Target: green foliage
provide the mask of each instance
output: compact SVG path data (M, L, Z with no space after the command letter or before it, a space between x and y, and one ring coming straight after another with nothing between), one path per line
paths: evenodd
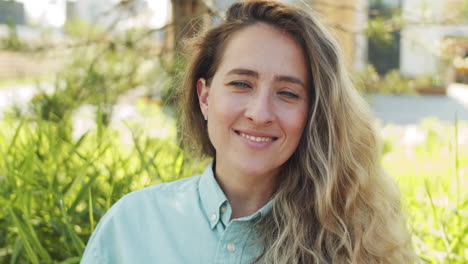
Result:
M431 89L436 88L442 91L444 90L444 84L440 76L434 75L423 75L412 78L402 76L398 69L390 71L382 77L378 74L374 66L367 64L364 70L353 75L353 80L357 89L364 93L368 93L372 94L376 93L391 94L414 94L420 91L428 88Z
M9 32L7 38L3 39L0 39L0 49L19 51L26 49L26 45L19 39L17 31L16 26L10 19L7 20L8 32Z
M370 40L380 47L384 48L388 47L392 44L393 38L393 29L391 25L389 25L389 19L382 17L376 17L368 20L368 25L366 30L366 34Z
M379 92L379 88L378 84L380 80L380 77L376 70L374 66L370 64L367 64L364 69L364 70L355 73L352 77L356 87L359 91L367 93L375 93Z
M98 37L105 31L95 23L96 24L91 24L91 23L81 19L75 18L74 19L68 20L66 22L64 26L64 32L69 36L74 37L80 39L93 39Z
M438 88L443 89L444 85L442 78L436 74L437 75L433 75L427 74L426 75L422 75L415 78L409 81L409 86L415 88L413 89L423 88L427 88L434 87Z
M376 70L372 65L368 64L364 70L355 74L354 79L357 89L363 92L368 93L377 93L400 94L413 94L416 92L416 88L419 88L423 83L423 79L419 78L412 80L409 78L402 76L398 69L392 70L390 71L382 77L380 77Z
M38 117L43 120L50 121L58 122L68 120L72 110L77 106L76 102L74 101L72 97L66 94L66 91L58 91L50 95L45 92L41 92L34 96L31 101L31 105L39 116Z
M70 60L58 74L55 79L53 95L44 92L38 93L32 100L33 108L36 118L45 120L58 121L66 120L71 113L83 104L95 105L101 111L104 125L108 125L111 119L113 106L124 92L141 85L150 85L150 82L157 82L159 77L154 77L151 73L158 76L153 69L156 63L149 58L146 52L150 47L151 43L147 43L138 39L138 34L129 31L121 35L115 36L113 40L100 42L75 49L70 55Z
M396 69L388 72L379 83L379 92L386 93L392 93L396 94L407 93L414 93L414 91L410 89L409 82L408 78L402 77L398 69L397 71Z
M392 43L394 39L394 33L402 28L404 23L402 16L402 12L401 8L396 5L396 3L385 3L382 1L369 1L369 16L367 22L366 34L370 42L375 46L382 48L389 48Z
M409 214L409 222L413 235L413 241L416 252L425 263L468 263L468 221L468 193L461 191L468 189L468 144L467 140L468 124L455 122L455 125L445 125L433 119L429 119L422 122L419 126L408 127L404 129L392 126L385 127L383 131L386 145L393 146L384 154L383 163L388 173L396 177L404 196L406 209ZM465 134L463 138L458 137Z
M134 190L147 186L192 175L200 171L205 164L195 162L179 149L173 137L153 138L139 134L132 128L133 146L125 145L120 139L120 133L99 123L96 129L74 140L63 134L63 123L46 121L33 122L8 120L0 122L0 263L56 263L62 261L69 263L78 263L87 241L97 223L111 205L124 195Z

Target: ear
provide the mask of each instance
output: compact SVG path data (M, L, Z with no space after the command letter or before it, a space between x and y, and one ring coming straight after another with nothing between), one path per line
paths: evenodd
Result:
M200 106L201 111L204 116L208 116L208 102L209 92L209 88L206 84L206 80L203 78L201 78L197 80L197 85L196 83L197 88L197 92Z

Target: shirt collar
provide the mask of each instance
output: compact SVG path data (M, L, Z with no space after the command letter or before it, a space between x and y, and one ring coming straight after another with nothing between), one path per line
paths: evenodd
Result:
M212 230L221 220L225 227L229 223L229 219L231 215L231 209L228 201L224 193L215 178L214 173L214 162L211 162L207 167L201 176L199 183L199 195L205 215L209 222ZM236 219L236 221L252 221L257 222L269 212L271 211L274 199L271 199L269 202L252 215ZM224 203L226 208L227 206L226 212L221 216L221 208Z
M227 199L225 195L215 179L214 174L213 161L207 167L201 176L199 183L199 194L201 201L203 209L212 229L214 228L219 221L220 217L220 208L223 203L227 203Z

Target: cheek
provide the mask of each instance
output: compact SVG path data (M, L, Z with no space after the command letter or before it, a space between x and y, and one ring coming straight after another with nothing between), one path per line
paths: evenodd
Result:
M301 120L296 120L296 122L291 122L289 126L289 131L298 141L301 136L303 131L304 126L303 126L302 122L299 121Z
M306 121L307 115L307 111L306 109L302 109L299 111L294 111L294 113L290 113L286 119L285 119L287 122L286 126L288 127L288 131L292 137L293 137L296 142L299 142L306 124L307 120Z
M211 97L214 99L210 102L209 111L219 122L227 123L231 119L237 116L245 102L238 96L227 93L220 92Z
M208 115L208 131L210 138L214 146L218 148L219 143L223 142L228 135L230 127L234 122L237 115L238 110L235 108L239 106L235 104L234 100L230 100L228 96L217 95L211 98L217 98L209 102Z

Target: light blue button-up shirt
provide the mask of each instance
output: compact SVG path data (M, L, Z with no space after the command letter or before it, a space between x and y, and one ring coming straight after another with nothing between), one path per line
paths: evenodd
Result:
M103 217L89 241L81 261L82 264L99 263L111 264L126 263L151 263L172 264L211 263L218 264L250 263L261 253L262 245L257 242L258 236L256 226L259 220L271 210L273 199L254 214L244 217L230 220L232 211L227 198L218 184L213 173L212 164L210 164L203 174L168 183L164 183L130 193L117 202Z

